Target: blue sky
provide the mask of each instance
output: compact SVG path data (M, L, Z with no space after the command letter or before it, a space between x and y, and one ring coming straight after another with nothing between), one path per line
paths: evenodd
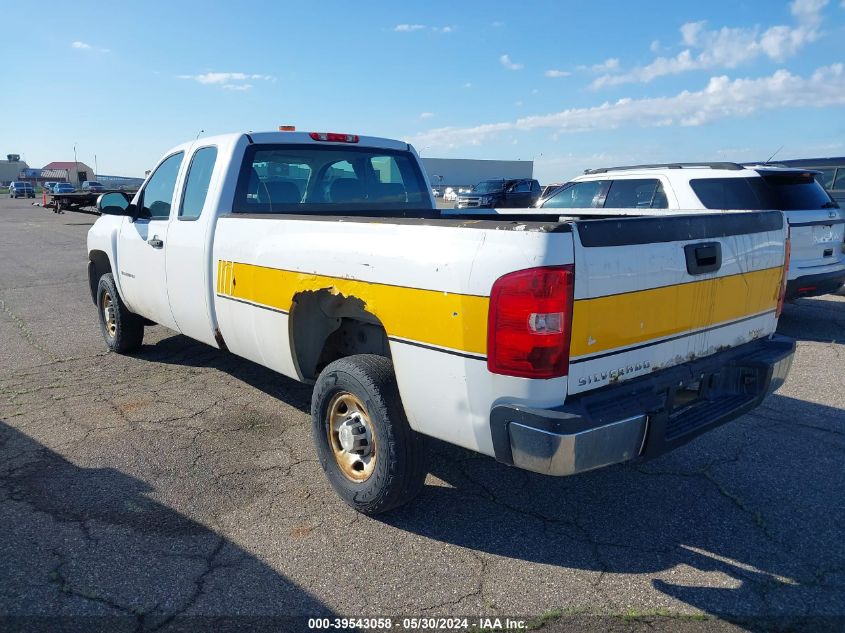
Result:
M28 26L4 31L6 59L16 61L16 69L6 68L0 123L0 154L21 153L34 168L54 160L72 160L74 142L80 159L106 174L141 175L171 146L205 133L274 129L281 124L295 124L299 130L337 131L401 138L411 141L424 156L536 160L535 173L543 182L563 180L589 167L630 162L764 159L783 144L779 157L845 155L845 0L639 2L383 2L245 2L238 9L226 2L151 1L142 4L79 2L15 4L4 10L4 23Z

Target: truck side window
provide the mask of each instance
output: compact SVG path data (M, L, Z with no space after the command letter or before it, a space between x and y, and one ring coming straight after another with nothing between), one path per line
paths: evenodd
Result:
M165 219L169 217L177 177L184 154L180 152L169 157L163 162L159 166L147 182L141 196L141 212L139 216L152 219Z
M598 202L599 195L607 181L586 181L582 182L573 183L560 189L551 197L545 201L542 208L589 208L595 206Z
M512 191L515 193L529 193L531 190L531 181L523 181L518 183L513 187Z
M179 217L185 219L195 219L199 217L204 206L211 178L217 155L217 147L205 147L196 151L191 160L179 212Z
M612 181L604 204L604 208L667 208L668 202L660 180L656 179L621 179Z

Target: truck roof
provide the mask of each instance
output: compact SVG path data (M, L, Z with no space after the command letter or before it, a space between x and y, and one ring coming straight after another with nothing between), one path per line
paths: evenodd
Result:
M253 143L270 144L294 144L337 145L346 145L402 151L408 151L414 149L408 143L399 140L377 137L356 135L358 139L356 143L347 143L315 140L309 135L313 132L263 131L254 132L246 131L210 136L183 143L170 149L167 154L187 149L192 146L200 146L217 144L222 145L234 144L244 136Z

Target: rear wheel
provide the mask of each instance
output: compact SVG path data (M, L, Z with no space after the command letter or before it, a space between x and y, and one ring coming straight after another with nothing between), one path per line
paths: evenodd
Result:
M112 273L107 273L101 277L98 286L97 301L101 330L108 349L121 354L135 351L141 347L144 332L143 318L129 311L118 294Z
M377 355L356 355L333 362L324 369L316 383L312 399L312 432L318 457L330 483L340 497L354 509L365 514L373 515L388 511L412 500L422 488L425 478L423 438L410 428L401 403L391 360Z

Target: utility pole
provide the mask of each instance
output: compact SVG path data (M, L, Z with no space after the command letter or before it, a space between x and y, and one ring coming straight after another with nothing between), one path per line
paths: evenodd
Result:
M98 155L94 154L95 164L95 170L94 179L95 181L98 177L98 169L97 156Z
M74 185L78 187L80 185L79 180L78 164L77 155L76 149L77 145L75 142L73 146L74 156L75 170L74 177L76 181L76 185Z

